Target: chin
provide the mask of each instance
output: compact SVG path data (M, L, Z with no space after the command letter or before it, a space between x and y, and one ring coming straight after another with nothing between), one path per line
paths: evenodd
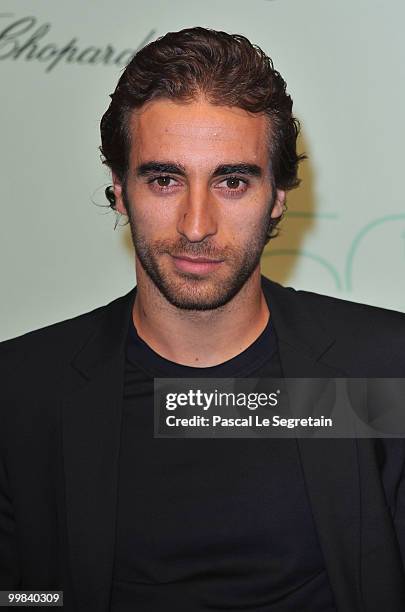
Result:
M238 292L244 284L226 282L226 279L217 279L201 277L196 278L182 275L180 278L174 279L171 283L167 276L164 282L156 286L164 296L170 303L178 308L185 310L207 311L216 309L226 305Z

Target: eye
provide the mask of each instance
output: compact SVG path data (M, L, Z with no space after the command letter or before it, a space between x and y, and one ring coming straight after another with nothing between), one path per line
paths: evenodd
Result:
M247 180L234 176L230 176L218 183L217 187L221 190L230 195L238 195L244 193L247 189L249 184Z
M228 188L232 189L236 189L240 186L241 182L241 180L235 177L231 177L226 180L226 184Z
M154 177L148 180L148 184L156 191L165 191L169 190L174 187L177 186L178 182L170 176L162 175L160 176Z
M166 187L170 186L170 181L172 180L170 177L166 176L156 177L156 184L160 187Z

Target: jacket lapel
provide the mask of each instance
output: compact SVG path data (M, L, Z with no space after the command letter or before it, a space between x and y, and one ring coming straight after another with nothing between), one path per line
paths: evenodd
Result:
M398 612L405 607L405 592L401 559L389 510L386 504L373 439L337 438L301 438L297 440L304 476L321 547L335 600L338 612L379 612L383 609ZM342 369L350 347L340 345L338 340L320 324L315 314L306 309L306 301L295 292L262 277L263 288L273 321L279 345L280 357L284 378L329 378L350 377L350 373Z
M100 315L93 323L93 331L66 373L64 395L62 406L62 439L64 462L66 507L70 564L78 610L103 612L108 611L114 556L116 504L124 364L124 346L136 288L100 310Z
M360 490L358 472L357 444L355 439L311 438L297 438L301 463L321 548L338 610L346 612L356 612L361 609L360 588ZM322 360L336 341L329 331L324 329L305 308L301 301L298 305L296 293L263 278L263 287L273 321L278 340L281 364L284 378L336 378L348 375L341 368Z

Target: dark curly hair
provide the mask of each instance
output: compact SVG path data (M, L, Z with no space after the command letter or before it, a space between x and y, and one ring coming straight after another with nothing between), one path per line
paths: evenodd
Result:
M253 44L244 36L196 26L176 32L170 32L147 45L137 52L126 67L111 98L111 102L100 122L102 162L110 168L125 186L131 142L129 128L130 113L152 99L165 98L174 100L191 101L202 95L213 104L238 107L253 113L265 113L269 118L269 142L272 180L275 187L286 190L297 187L300 181L297 176L298 163L307 156L297 154L296 145L300 127L298 120L292 114L293 101L286 91L286 83L274 66L272 60L258 46ZM281 217L270 220L269 239L277 234L274 230Z

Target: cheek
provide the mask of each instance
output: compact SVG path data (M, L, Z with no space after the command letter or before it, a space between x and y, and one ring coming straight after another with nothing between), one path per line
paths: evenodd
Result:
M265 222L266 218L267 207L260 206L252 202L242 209L238 210L235 214L229 215L228 219L225 222L228 228L232 233L236 241L240 242L248 238L253 234L257 232L260 227L262 227Z
M176 226L177 213L176 212L177 208L174 202L163 202L163 199L154 198L147 194L141 190L138 193L135 189L131 199L133 204L132 209L133 220L138 226L142 233L155 234L163 233Z

